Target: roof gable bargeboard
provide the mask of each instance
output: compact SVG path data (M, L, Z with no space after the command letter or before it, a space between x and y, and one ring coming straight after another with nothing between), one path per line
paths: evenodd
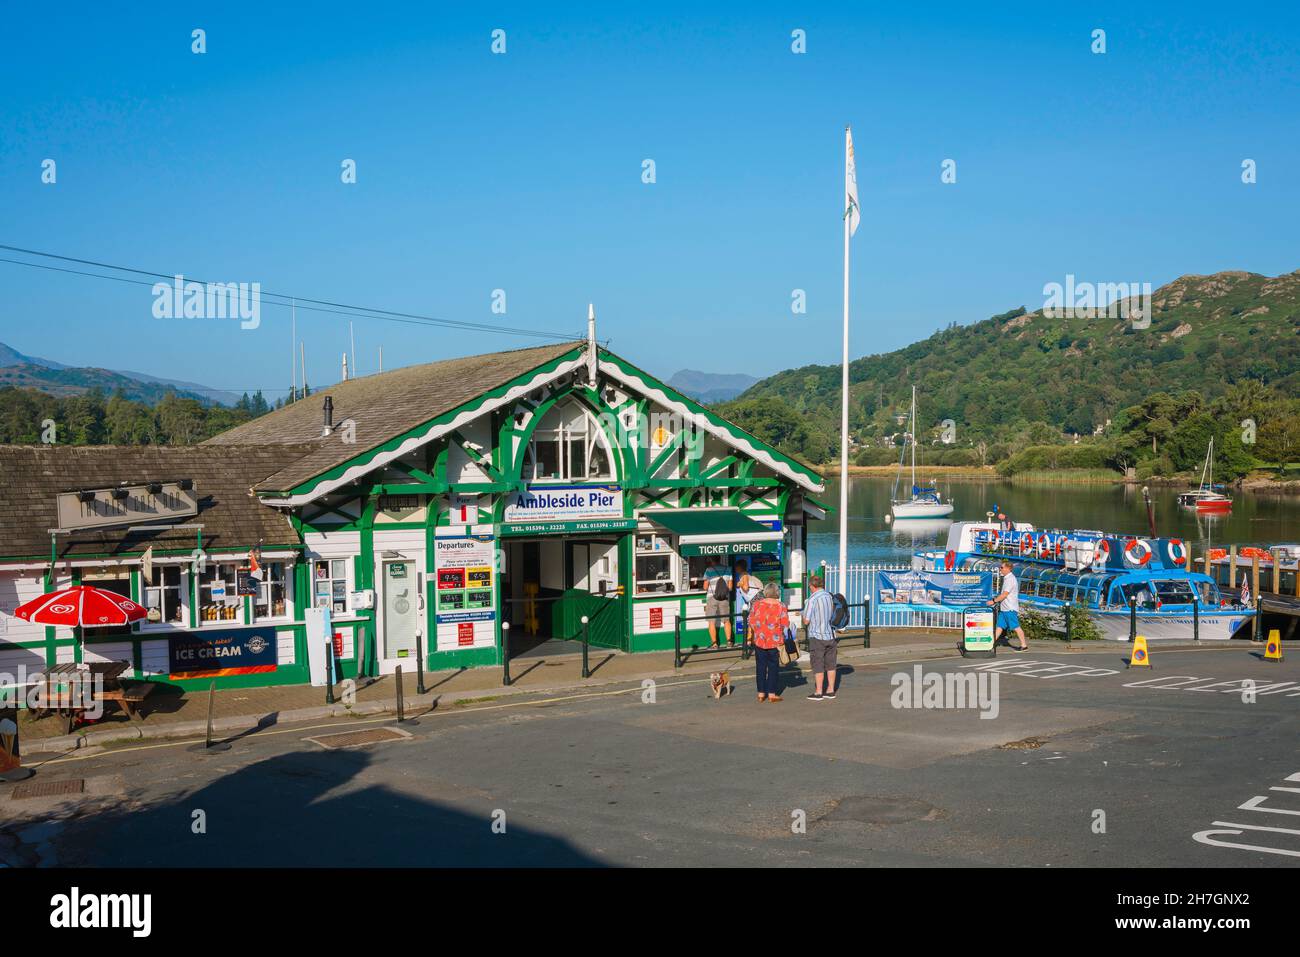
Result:
M476 418L511 405L528 394L576 371L585 365L585 344L577 343L550 359L447 410L339 462L336 448L331 456L308 456L257 486L266 503L289 507L305 504L344 487L430 443L450 436ZM822 476L607 350L600 349L599 371L630 394L638 395L686 419L722 443L772 470L776 475L809 491L823 490Z

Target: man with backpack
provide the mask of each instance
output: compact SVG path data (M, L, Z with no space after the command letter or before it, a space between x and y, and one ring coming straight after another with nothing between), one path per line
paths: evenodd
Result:
M718 622L722 621L726 633L728 646L734 645L731 621L732 611L730 606L731 572L715 555L704 572L704 583L706 592L705 605L705 614L708 619L708 629L710 637L710 649L719 648L717 629Z
M837 646L832 620L836 612L834 597L825 590L823 576L813 574L809 579L811 593L802 610L802 620L807 630L810 656L814 680L814 689L807 699L814 701L836 698Z

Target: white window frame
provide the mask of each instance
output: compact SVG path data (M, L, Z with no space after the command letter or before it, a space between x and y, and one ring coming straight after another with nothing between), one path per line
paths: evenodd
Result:
M194 577L193 586L196 596L195 621L198 628L228 628L246 624L243 598L236 595L239 600L235 606L236 614L233 619L221 619L206 621L201 618L202 610L205 604L203 592L205 586L202 573ZM228 566L234 569L234 580L227 582L228 587L238 589L238 573L241 563L238 559L207 559L205 568L219 568ZM211 581L205 584L211 590ZM223 574L222 581L226 580Z
M634 597L665 597L681 594L681 584L680 575L681 561L675 536L652 529L647 531L638 530L634 533L633 568ZM669 559L669 577L665 579L639 579L638 574L638 558L650 556L665 557ZM657 539L665 543L666 548L654 548L644 549L639 547L640 540L647 535L653 540ZM641 584L654 585L661 584L666 581L671 586L669 590L641 590Z
M159 573L160 583L167 569L177 568L178 582L176 589L176 599L179 606L179 615L177 621L169 621L165 617L156 622L150 621L146 618L141 620L139 630L143 631L188 628L190 601L190 580L187 567L181 563L154 563L154 570ZM155 590L161 592L164 600L160 602L160 611L165 608L165 593L171 590L170 586L149 584L142 567L139 571L140 593L144 599L142 603L148 609L148 592Z
M525 481L538 484L568 482L610 482L615 481L614 456L598 419L584 403L574 400L553 405L530 438L526 451L525 464ZM559 476L543 476L538 474L535 447L539 434L552 438L559 443ZM581 475L573 475L570 460L570 445L581 434L583 438L588 471ZM604 453L607 468L604 473L597 475L589 474L593 451L597 446ZM581 411L584 418L584 430L580 433L566 426L565 421L573 408ZM547 422L554 415L558 420L554 427L547 427Z
M250 623L260 623L292 621L295 615L293 562L287 558L263 559L261 566L267 573L267 577L259 583L259 595L252 597ZM272 608L270 591L271 583L269 576L272 565L280 565L282 568L285 609L284 613L280 615L269 614L260 618L257 613L257 607L262 594L266 594L266 604L268 611Z
M350 605L353 584L355 559L351 556L310 555L308 604L304 607L317 607L317 581L328 580L331 584L330 590L331 598L329 605L332 621L336 621L343 617L349 617L354 615ZM343 611L333 611L333 585L340 581L344 583ZM329 563L329 579L318 579L316 575L316 565L322 562ZM341 562L345 565L343 578L334 577L334 562Z

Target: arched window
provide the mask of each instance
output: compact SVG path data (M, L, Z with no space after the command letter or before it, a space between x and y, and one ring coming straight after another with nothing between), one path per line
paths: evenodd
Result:
M612 459L602 428L584 404L576 401L556 403L545 415L535 431L527 451L523 477L524 481L609 481L614 479L611 465Z

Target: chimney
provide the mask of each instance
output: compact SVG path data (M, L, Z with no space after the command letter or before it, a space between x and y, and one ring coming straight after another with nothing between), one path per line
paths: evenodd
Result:
M331 435L334 427L333 422L333 407L332 396L327 395L324 399L323 410L323 422L322 437L326 437Z

